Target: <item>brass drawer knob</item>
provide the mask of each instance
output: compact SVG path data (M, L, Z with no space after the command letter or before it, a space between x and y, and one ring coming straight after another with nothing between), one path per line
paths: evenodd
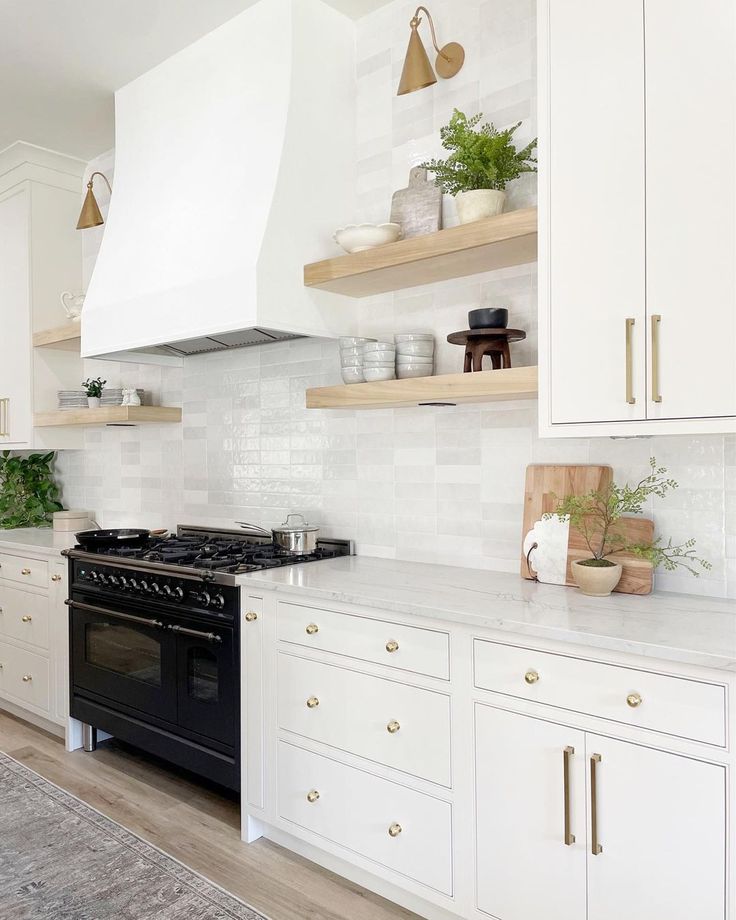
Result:
M28 623L32 622L32 616L30 615L23 615L21 618L21 622L24 623Z
M319 628L317 624L311 623L306 626L306 633L311 636L316 634L319 632Z
M253 611L248 611L245 615L246 622L254 622L258 617L257 613Z
M634 692L627 695L626 699L627 705L631 708L636 708L640 706L643 701L642 696L638 693Z
M312 696L307 699L306 704L309 709L314 709L318 707L320 703L319 698Z
M62 576L58 574L54 574L51 578L52 582L58 582L62 580Z
M393 653L399 650L399 643L395 640L389 640L386 644L385 648L388 653Z
M387 730L390 734L394 734L398 732L401 727L399 722L395 720L390 720L387 725Z
M28 576L31 574L31 570L28 568L23 568L20 573L24 576Z
M529 669L525 674L524 679L527 684L530 685L536 684L540 679L539 673L533 669Z
M309 803L315 803L320 797L319 791L313 789L308 792L306 798Z
M400 824L396 823L392 823L388 830L388 834L393 838L398 837L402 832L402 828Z
M33 678L32 679L32 675L28 674L27 674L22 677L22 681L26 683L31 682Z

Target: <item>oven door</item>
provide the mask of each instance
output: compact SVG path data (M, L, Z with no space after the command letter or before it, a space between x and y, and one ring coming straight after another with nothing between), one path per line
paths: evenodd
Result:
M75 694L92 694L174 724L177 718L176 665L176 638L158 614L145 615L138 608L120 604L104 607L75 598L71 603L71 667L72 687Z

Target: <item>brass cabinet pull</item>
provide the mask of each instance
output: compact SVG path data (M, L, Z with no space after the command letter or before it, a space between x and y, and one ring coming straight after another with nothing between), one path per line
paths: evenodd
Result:
M314 789L308 792L306 796L308 803L315 803L320 797L320 792Z
M563 750L563 784L564 806L564 845L569 846L575 843L576 837L571 831L571 822L570 781L570 767L571 759L575 752L574 746L566 746Z
M257 620L258 616L256 612L252 611L248 611L245 615L246 622L253 622Z
M394 734L398 732L401 727L399 722L395 720L390 720L387 725L387 730L390 734Z
M52 582L57 582L61 581L62 577L62 576L58 574L54 574L51 578Z
M33 678L31 674L26 674L22 677L22 681L26 683L31 682Z
M393 823L389 826L388 833L390 837L394 838L398 837L402 832L402 828L400 824L396 823Z
M536 684L540 680L540 676L538 672L534 669L530 669L525 673L524 678L525 682L529 685Z
M28 576L31 574L31 570L28 568L23 568L20 573L24 576Z
M594 753L590 759L590 784L591 806L591 851L592 855L599 855L603 852L603 848L598 839L597 777L597 765L601 762L602 758L600 754Z
M634 405L636 400L633 394L633 329L635 322L635 318L626 318L626 402L630 405Z
M0 437L10 437L8 420L9 416L9 398L2 398L0 401Z
M23 615L21 618L21 622L24 623L28 623L32 622L32 616L30 615Z
M311 623L306 626L306 633L311 636L316 634L319 632L319 628L317 624Z
M319 698L312 696L307 699L306 704L309 709L314 709L318 707L320 703Z
M643 700L642 696L638 693L634 692L627 695L626 700L628 706L632 708L637 708L642 704Z
M658 403L662 403L662 396L659 387L660 365L660 333L661 315L656 314L651 316L651 325L652 343L651 347L652 367L652 401Z
M392 653L398 651L399 647L399 643L395 640L389 640L386 644L385 648L387 652Z

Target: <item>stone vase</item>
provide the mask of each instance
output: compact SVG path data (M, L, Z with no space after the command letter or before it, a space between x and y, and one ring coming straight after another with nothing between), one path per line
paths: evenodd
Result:
M622 565L618 563L603 567L582 565L582 561L574 560L571 567L573 578L583 594L595 597L608 597L616 587L622 576Z
M457 193L455 199L458 218L461 224L465 224L482 219L499 215L503 212L506 195L505 191L493 189L479 189Z
M96 397L88 396L87 399L88 404L88 408L95 409L100 407L101 401L101 397Z

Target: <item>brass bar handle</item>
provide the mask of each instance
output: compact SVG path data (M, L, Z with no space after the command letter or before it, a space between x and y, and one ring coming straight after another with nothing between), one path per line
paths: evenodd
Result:
M637 402L633 392L633 329L635 322L635 318L626 318L626 404L633 405Z
M591 853L595 856L599 855L603 852L603 848L598 839L598 818L597 795L597 765L601 762L602 758L600 754L594 753L590 759L590 784L591 806Z
M657 314L651 316L652 352L652 401L658 403L662 403L662 396L659 388L660 366L660 333L661 315Z
M575 836L571 831L571 812L570 789L570 769L571 759L575 752L574 747L568 746L563 749L563 783L564 805L564 845L569 846L574 844L576 840Z
M9 398L2 398L0 401L0 437L10 437L8 420L9 412Z

